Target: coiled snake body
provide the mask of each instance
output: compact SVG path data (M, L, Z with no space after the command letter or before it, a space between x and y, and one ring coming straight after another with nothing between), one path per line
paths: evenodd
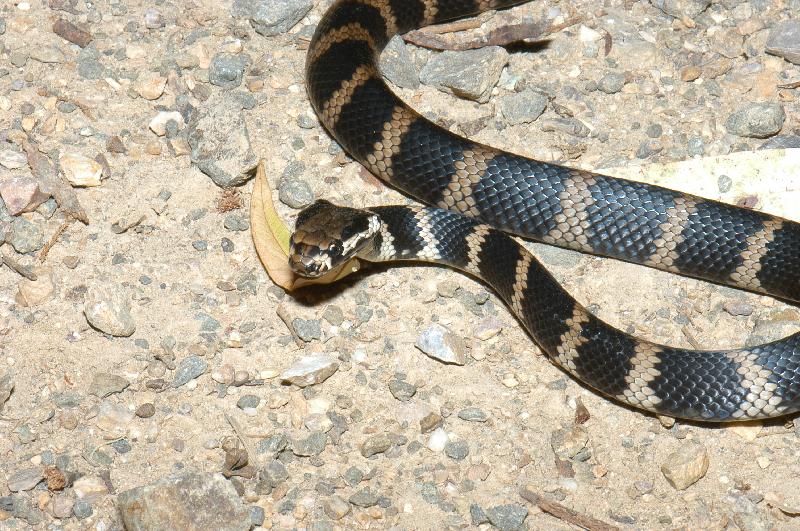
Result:
M599 320L577 303L525 249L502 231L594 254L599 254L796 301L800 299L800 227L787 220L666 189L541 162L466 140L432 123L405 105L382 81L377 65L378 54L394 34L486 10L522 3L518 0L342 0L335 2L320 21L307 55L307 92L322 123L349 154L389 184L436 208L395 206L356 210L319 202L300 214L293 240L292 268L301 275L314 277L353 257L371 261L413 259L446 263L475 275L490 284L556 364L597 391L635 407L669 416L708 421L726 421L780 416L800 410L800 333L762 346L736 350L696 351L659 345L632 337Z

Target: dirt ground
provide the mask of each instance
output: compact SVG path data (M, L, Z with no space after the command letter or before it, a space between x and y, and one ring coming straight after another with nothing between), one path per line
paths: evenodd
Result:
M8 0L0 6L0 184L16 177L42 180L21 151L25 136L63 173L71 154L98 160L104 176L99 186L71 188L90 222L73 222L53 199L26 213L0 215L6 242L0 250L16 267L0 267L0 529L121 529L119 493L188 470L220 474L237 443L249 448L249 465L230 481L255 528L294 529L575 529L574 519L542 511L553 504L623 529L800 529L800 422L786 419L735 427L672 423L616 405L578 384L548 361L489 289L449 269L413 266L372 268L338 285L291 296L272 284L256 257L247 223L251 180L225 192L192 162L192 121L224 96L244 102L230 113L244 118L232 136L247 134L253 158L265 158L279 213L290 226L308 195L350 205L379 205L408 201L347 158L319 125L304 94L303 65L308 39L329 1L320 1L287 30L263 37L231 2L151 0ZM537 158L589 169L639 166L756 150L775 135L790 140L800 134L800 65L765 51L771 31L800 12L796 0L721 0L692 15L696 1L661 2L568 0L530 3L494 15L471 37L501 25L548 18L566 26L543 47L511 53L485 104L455 97L429 84L393 89L416 109L475 140ZM762 342L800 330L798 309L772 299L614 261L530 243L535 253L580 301L605 320L639 336L681 347L719 348ZM769 209L768 193L792 199L796 183L769 182L756 176L734 182L735 196L720 175L682 175L684 183L709 182L710 195ZM339 366L328 379L303 388L285 383L280 375L306 356L325 354ZM783 118L767 135L740 130L729 117L763 103L782 108ZM466 361L463 366L443 364L414 346L431 328L442 329ZM546 95L544 113L513 124L508 98L518 92ZM680 460L709 462L694 484L679 490L668 481L662 467L692 476L691 466ZM53 31L57 20L69 21L92 36L84 47ZM410 45L405 50L417 75L438 53ZM159 137L152 119L173 111L172 120ZM54 469L67 479L60 488L42 479ZM209 155L236 162L236 155L222 149ZM3 406L3 375L14 389ZM545 503L531 503L522 492L538 494Z

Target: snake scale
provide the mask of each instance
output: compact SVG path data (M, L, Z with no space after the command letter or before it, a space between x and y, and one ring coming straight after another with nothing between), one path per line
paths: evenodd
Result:
M594 254L603 255L796 301L800 300L800 226L787 220L666 189L534 160L462 138L420 116L392 93L382 79L377 64L379 54L392 36L412 29L522 2L518 0L338 0L328 9L318 25L307 54L306 79L309 98L323 125L351 156L390 185L431 206L390 206L356 210L320 201L300 213L292 240L291 267L300 275L314 278L354 258L370 261L417 260L443 263L477 276L494 289L551 359L569 374L601 393L638 409L674 417L715 422L774 417L800 410L800 333L765 345L743 349L704 351L675 348L635 338L601 321L573 299L532 255L506 233Z

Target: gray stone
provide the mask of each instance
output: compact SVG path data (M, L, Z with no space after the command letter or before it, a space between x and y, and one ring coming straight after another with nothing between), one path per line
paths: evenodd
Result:
M314 340L318 340L322 339L321 321L317 319L308 320L297 318L292 321L293 327L299 338L305 342L309 342Z
M286 481L290 477L283 463L274 458L264 467L259 472L259 482L263 488L267 486L268 490L276 487Z
M121 376L107 373L96 373L89 387L89 394L96 396L100 398L104 398L113 394L121 392L129 386L129 381L125 378Z
M394 36L384 49L380 59L380 69L384 77L399 87L416 90L419 86L419 77L415 68L413 60L401 36Z
M350 496L349 501L352 505L363 508L368 508L377 504L379 498L377 494L372 491L368 486Z
M125 491L119 494L117 504L125 528L132 531L143 531L147 529L213 529L223 531L248 531L251 527L250 511L243 504L233 485L220 474L210 474L188 471L168 476L148 485Z
M190 381L197 378L201 375L205 373L208 368L208 362L204 359L197 356L189 356L181 360L181 361L177 368L171 386L176 388L186 384Z
M689 17L690 18L695 17L707 9L712 0L650 0L651 4L658 8L667 14L677 18Z
M153 8L149 8L145 11L144 18L145 27L149 29L159 29L165 26L163 17L161 13L157 10Z
M44 234L39 225L22 217L16 217L12 223L10 233L7 237L7 240L18 253L23 254L31 253L37 251L43 247L44 243Z
M452 51L446 51L431 58L420 73L420 78L423 83L436 87L441 90L463 98L485 103L489 100L492 90L498 81L502 70L508 60L508 53L505 49L495 46L491 46L474 50L456 52Z
M72 509L74 516L80 520L87 518L93 514L93 509L90 503L86 500L79 499L75 501Z
M231 10L232 16L239 18L248 18L255 31L266 37L272 36L287 32L303 18L313 5L312 0L234 0Z
M358 468L352 465L344 474L344 479L351 487L356 485L361 482L364 477L364 473Z
M191 161L204 173L210 177L219 186L225 188L242 185L252 176L248 173L257 165L257 158L252 149L240 99L226 96L231 93L222 93L210 98L204 107L193 115L186 130L187 139L191 148Z
M105 72L105 67L98 61L99 53L93 46L83 48L78 57L76 70L79 76L85 79L96 80L102 78Z
M415 344L417 348L430 357L444 363L460 365L464 365L466 358L465 352L466 348L464 344L463 339L457 336L437 325L432 325L424 331L420 335Z
M34 504L31 498L24 494L12 494L13 506L12 516L25 521L31 526L37 526L44 518L43 513Z
M783 126L786 116L782 105L777 103L752 103L744 105L741 109L730 115L726 123L726 127L729 132L743 137L764 138L777 134Z
M34 467L32 468L25 468L13 473L8 479L7 483L8 489L12 492L17 492L31 490L43 479L42 471L43 473L42 467Z
M465 459L469 453L469 447L466 441L449 441L445 446L444 451L447 456L454 460L459 461Z
M292 452L299 457L305 457L316 456L322 453L326 447L328 439L326 434L322 432L312 432L307 438L296 440L292 442Z
M289 177L281 179L278 187L279 196L279 200L283 203L292 208L299 209L303 208L311 204L314 200L314 194L309 183L302 179Z
M489 508L486 512L486 516L491 524L502 531L512 531L521 529L528 514L528 509L522 505L516 504L508 504Z
M487 421L489 419L489 415L481 409L476 407L468 407L459 411L458 416L460 419L471 422L478 422L482 423Z
M120 337L130 337L136 329L136 323L130 312L130 307L128 302L121 293L114 291L109 287L89 289L84 306L84 313L88 323L94 328L110 335Z
M783 58L795 64L800 64L800 19L796 18L777 23L770 32L766 44L766 52Z
M624 86L625 82L625 74L618 72L608 72L602 76L598 82L598 87L603 93L612 94L620 92Z
M224 219L224 227L228 230L240 232L247 231L249 228L249 219L243 214L234 212L226 215Z
M248 65L249 61L249 57L245 54L236 55L227 53L219 53L214 56L209 66L209 82L214 85L229 89L237 87L241 84L245 69Z
M42 63L63 63L65 59L63 52L58 47L51 45L43 45L41 46L34 46L30 52L30 57L35 60Z
M417 387L404 381L398 380L394 380L390 382L388 386L391 393L397 400L404 402L410 400L416 393Z
M800 135L776 135L765 142L757 149L781 149L800 148Z
M259 405L260 401L260 397L250 394L242 395L237 402L237 406L241 409L254 409Z
M544 111L549 100L547 96L537 91L531 90L526 90L521 92L508 95L501 99L500 104L500 109L507 122L512 125L524 123L530 123L536 120Z
M477 526L490 522L486 514L482 508L478 505L474 503L470 505L469 511L470 511L471 522L473 526Z
M274 457L288 446L288 440L284 434L277 434L260 441L257 446L256 452L260 454L262 453L270 454Z

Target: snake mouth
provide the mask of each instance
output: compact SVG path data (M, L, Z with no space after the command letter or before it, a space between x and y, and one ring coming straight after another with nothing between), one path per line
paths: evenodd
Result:
M333 269L331 256L321 251L318 247L293 241L290 248L289 263L291 269L295 275L305 278L313 279L321 277L327 274Z

